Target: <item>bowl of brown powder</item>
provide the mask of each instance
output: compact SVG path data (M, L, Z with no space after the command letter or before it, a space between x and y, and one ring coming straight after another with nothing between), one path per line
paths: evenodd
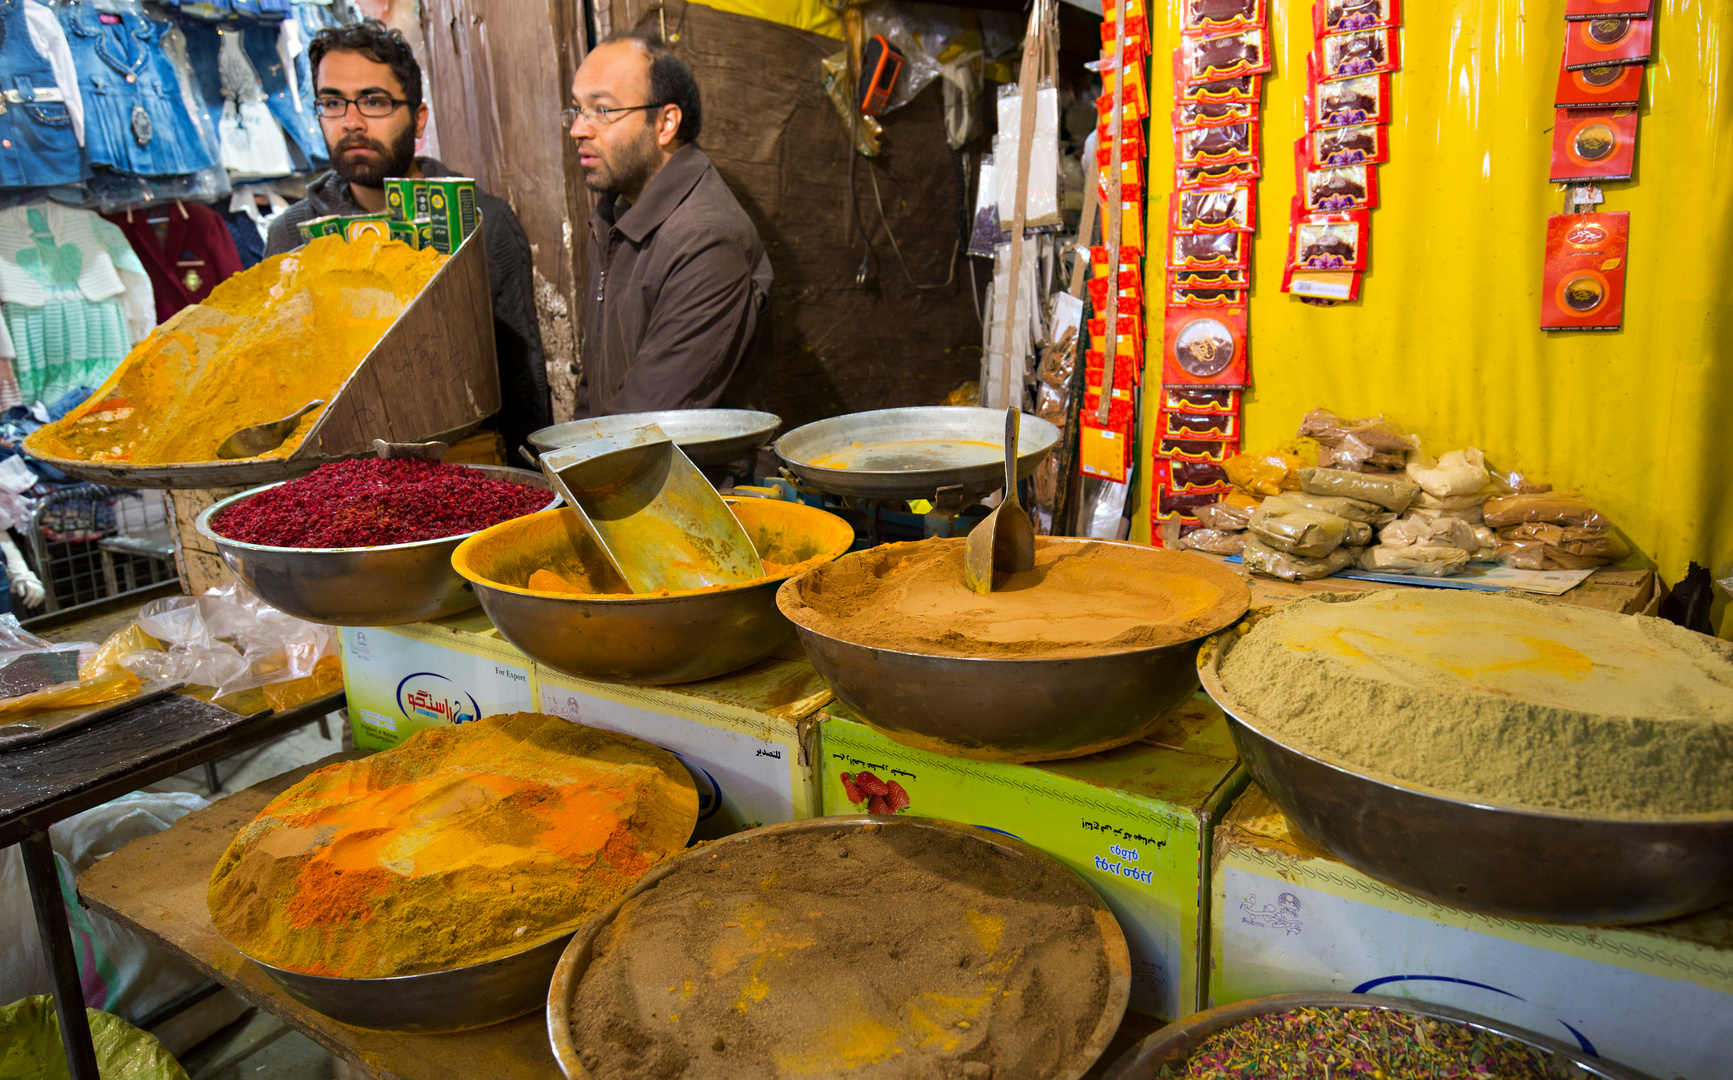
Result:
M725 1080L846 1074L853 1080L1076 1080L1096 1061L1117 1030L1129 996L1129 957L1122 930L1095 892L1065 865L1007 836L935 819L889 819L864 815L793 822L743 832L686 853L651 871L625 898L580 928L557 968L548 999L549 1031L556 1058L568 1080L613 1080L649 1075Z
M1194 554L1088 539L1044 537L1037 539L1034 570L1016 575L995 574L994 591L982 597L963 585L964 539L935 539L858 551L792 579L778 592L778 606L794 624L813 663L841 701L887 737L914 747L983 760L1034 761L1080 756L1134 741L1159 726L1165 713L1187 701L1197 688L1195 658L1201 639L1238 620L1250 603L1249 589L1233 571Z
M1352 866L1436 902L1507 917L1566 923L1634 923L1682 915L1733 899L1733 645L1648 617L1626 616L1523 596L1455 590L1397 590L1297 600L1214 640L1199 657L1204 687L1227 713L1235 743L1252 774L1300 830Z

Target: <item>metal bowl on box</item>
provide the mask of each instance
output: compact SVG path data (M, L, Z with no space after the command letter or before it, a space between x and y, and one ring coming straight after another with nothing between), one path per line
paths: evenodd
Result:
M1626 818L1482 803L1423 786L1375 778L1342 763L1305 753L1276 739L1223 686L1219 668L1233 635L1215 637L1198 658L1202 685L1225 713L1238 754L1262 788L1307 838L1367 875L1441 904L1501 917L1552 923L1609 924L1641 923L1684 915L1733 900L1733 813Z
M746 844L767 836L800 833L834 834L877 829L927 829L963 834L1019 859L1048 860L1052 857L1006 834L935 818L847 815L781 823L738 832L652 867L624 896L579 927L558 963L546 996L549 1035L554 1055L567 1080L590 1080L593 1075L583 1065L572 1031L574 998L593 959L596 939L616 919L624 905L700 856L707 857L728 845ZM1093 899L1099 938L1090 938L1088 944L1100 947L1107 963L1109 984L1099 1021L1077 1052L1043 1080L1079 1080L1105 1051L1121 1022L1130 994L1130 957L1124 934L1106 906L1085 883L1083 890Z
M1004 486L1004 410L974 407L936 406L889 409L837 416L805 425L776 440L776 456L803 482L819 490L845 496L873 499L932 499L939 488L954 486L975 497ZM1046 421L1027 414L1022 418L1018 443L1017 476L1028 477L1059 441L1060 429Z
M216 546L231 572L255 595L277 609L310 622L349 626L382 626L433 620L464 611L477 605L475 591L451 567L452 552L473 532L419 542L371 547L303 549L250 544L223 537L211 524L224 510L278 485L255 488L217 502L196 518L196 529ZM526 470L490 465L465 465L492 478L550 492L548 508L560 503L544 476Z
M570 509L547 510L479 532L455 548L450 565L471 585L490 619L507 640L538 662L577 676L651 685L695 681L725 674L764 659L789 639L791 626L776 604L776 589L807 560L837 558L854 543L853 528L842 518L801 504L767 499L725 499L764 558L774 558L787 569L755 581L703 590L634 595L617 581L612 592L567 596L531 590L525 584L531 573L577 559L593 580L609 577L601 553Z
M1555 1064L1568 1064L1588 1076L1611 1080L1651 1080L1645 1074L1608 1062L1577 1047L1497 1021L1457 1009L1378 995L1335 993L1295 993L1256 998L1202 1011L1160 1029L1134 1046L1109 1067L1102 1080L1157 1080L1165 1065L1178 1072L1207 1037L1259 1016L1302 1009L1376 1009L1456 1024L1466 1024L1479 1031L1510 1039L1551 1055Z
M624 414L572 421L543 428L532 433L526 438L537 453L574 445L591 439L612 437L650 424L659 427L698 467L714 467L731 463L769 444L783 421L773 414L748 410L712 409L693 409Z

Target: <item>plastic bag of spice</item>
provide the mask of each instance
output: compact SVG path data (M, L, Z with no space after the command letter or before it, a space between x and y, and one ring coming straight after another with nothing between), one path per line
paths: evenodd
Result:
M1338 547L1323 558L1308 558L1278 551L1263 544L1254 535L1248 537L1242 556L1245 567L1251 572L1290 581L1311 580L1330 576L1354 564L1361 552L1360 548Z
M1373 503L1399 515L1405 509L1420 491L1418 484L1404 478L1374 476L1321 467L1309 467L1301 470L1302 491L1308 494L1346 497Z
M1229 556L1242 554L1248 535L1242 531L1227 531L1209 528L1193 529L1179 539L1179 548L1194 550Z
M1382 416L1348 420L1328 409L1316 408L1304 416L1298 434L1313 439L1320 444L1319 465L1358 472L1366 468L1400 470L1406 465L1407 453L1418 449L1418 441L1403 433L1394 422Z
M1198 507L1196 513L1198 518L1207 529L1223 532L1236 532L1243 531L1249 527L1250 519L1256 507L1231 504L1226 502L1219 502Z
M1469 553L1462 548L1442 543L1427 542L1412 544L1382 544L1366 548L1359 559L1359 568L1370 571L1411 574L1417 576L1452 576L1463 571L1469 562Z
M1348 497L1316 495L1300 492L1286 492L1281 496L1286 501L1349 520L1377 524L1390 519L1392 515L1378 504Z
M1409 462L1406 468L1407 477L1419 484L1423 492L1435 497L1444 497L1474 493L1485 487L1490 479L1482 452L1470 446L1464 450L1448 452L1435 462L1422 454L1418 460Z
M1290 490L1298 490L1300 485L1298 471L1307 463L1292 454L1272 452L1264 454L1240 454L1228 459L1222 467L1230 483L1241 490L1254 495L1274 496Z
M1611 522L1599 513L1575 492L1545 492L1532 494L1518 494L1488 499L1483 508L1484 524L1496 528L1526 523L1540 523L1570 526L1611 527Z
M1498 529L1497 558L1503 566L1530 569L1583 569L1617 562L1630 555L1630 547L1609 527L1562 526L1540 523L1527 523Z
M1250 532L1263 544L1278 551L1308 558L1323 558L1345 541L1349 521L1277 498L1269 498L1252 515L1249 525Z

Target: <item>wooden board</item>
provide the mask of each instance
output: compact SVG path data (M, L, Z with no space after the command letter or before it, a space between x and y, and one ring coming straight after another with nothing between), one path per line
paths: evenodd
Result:
M235 581L212 542L198 533L195 524L198 516L215 503L246 489L237 487L171 490L169 494L170 525L173 532L175 565L184 593L195 596L203 595L210 587L223 588Z
M346 1073L384 1080L429 1080L448 1077L557 1078L561 1075L550 1052L543 1010L487 1029L448 1034L420 1035L367 1031L333 1021L288 998L259 968L230 948L215 931L205 904L206 889L212 869L236 833L282 791L316 768L363 755L353 753L328 757L215 802L210 807L185 816L164 832L134 840L78 877L78 889L86 905L170 951L254 1005L263 1008L324 1047L347 1066Z

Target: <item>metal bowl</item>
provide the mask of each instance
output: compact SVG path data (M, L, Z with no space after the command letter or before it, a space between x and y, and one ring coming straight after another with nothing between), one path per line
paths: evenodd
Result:
M880 410L834 417L805 425L777 439L774 450L787 468L812 487L838 495L877 499L931 499L940 487L959 486L968 494L979 495L1004 487L1004 411L984 408L937 406ZM1021 420L1017 469L1019 478L1029 476L1060 439L1059 428L1027 413Z
M1446 1007L1376 995L1336 993L1296 993L1256 998L1203 1011L1164 1027L1140 1042L1109 1067L1102 1080L1156 1080L1164 1064L1178 1069L1208 1036L1257 1016L1299 1009L1378 1009L1471 1026L1551 1054L1558 1061L1570 1063L1591 1076L1611 1080L1652 1080L1645 1074L1600 1059L1566 1043L1467 1012Z
M277 609L310 622L348 626L384 626L437 619L469 609L478 603L473 588L451 569L451 554L472 532L420 542L372 547L302 549L249 544L227 538L212 529L210 522L225 509L279 485L275 484L249 490L216 503L196 518L196 530L214 544L232 573L255 595ZM550 492L549 508L560 504L548 481L538 473L501 466L466 465L490 477Z
M377 978L350 978L318 976L278 968L249 956L285 993L310 1009L346 1024L374 1030L423 1033L451 1032L489 1026L535 1011L545 1004L549 981L574 932L568 931L510 956L460 968L414 975Z
M1733 813L1622 819L1559 811L1478 803L1431 788L1371 777L1346 765L1298 751L1260 730L1259 722L1225 690L1219 677L1224 635L1212 640L1199 659L1202 685L1226 714L1237 752L1259 784L1304 835L1365 874L1440 904L1506 918L1568 924L1638 924L1684 915L1733 900Z
M556 1059L567 1080L589 1080L591 1074L582 1066L572 1034L573 1000L593 956L595 939L617 916L624 905L701 854L708 856L724 845L749 843L768 836L801 833L837 834L868 829L913 828L959 833L1023 859L1054 861L1051 856L1005 834L940 819L868 815L847 815L781 823L740 832L686 852L651 869L620 899L579 927L558 963L546 998L550 1042ZM1112 913L1085 881L1082 890L1092 900L1102 949L1109 969L1109 985L1102 1015L1091 1035L1070 1060L1044 1080L1079 1080L1108 1047L1123 1017L1130 995L1130 958L1124 935Z
M1069 758L1099 752L1137 740L1160 726L1166 713L1188 701L1198 688L1196 658L1202 640L1067 659L956 657L872 647L835 638L803 624L792 608L799 579L784 585L777 598L796 628L814 667L828 680L836 698L886 737L914 748L980 760L1030 762ZM1085 547L1107 541L1049 537L1043 543Z
M457 547L450 560L455 572L472 584L486 613L505 638L538 662L577 676L651 685L694 681L722 675L764 659L789 639L790 623L776 607L776 590L795 570L739 585L663 595L635 595L628 592L581 596L550 595L507 583L527 581L531 572L577 556L596 577L603 558L571 510L561 509L541 512L480 532ZM853 527L835 515L796 503L751 498L726 500L761 553L786 555L785 564L839 556L853 544Z
M769 444L783 421L774 414L747 410L695 409L624 414L572 421L540 429L528 435L528 442L538 453L594 439L610 437L651 424L660 427L696 466L715 467L730 463Z

